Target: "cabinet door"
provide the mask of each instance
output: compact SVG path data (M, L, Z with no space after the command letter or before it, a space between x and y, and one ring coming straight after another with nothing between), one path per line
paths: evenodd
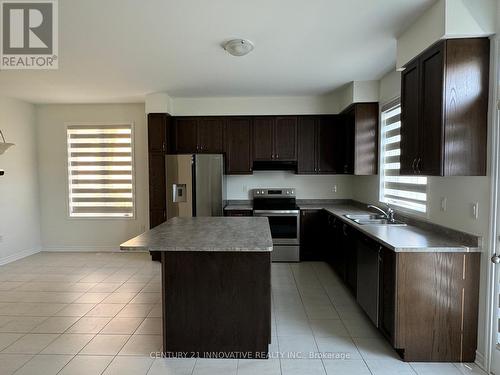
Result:
M346 225L343 229L344 234L343 245L343 250L344 254L343 256L345 263L345 280L346 284L355 297L357 294L357 263L356 240L356 234L350 226Z
M150 213L150 229L151 229L161 224L166 221L166 217L165 212L164 210L151 210Z
M412 175L416 173L415 165L418 160L419 148L419 137L420 133L419 129L420 113L420 78L418 60L407 66L402 74L401 89L401 140L400 145L401 149L400 162L400 175Z
M298 174L312 174L317 173L316 156L316 134L319 121L319 117L313 116L300 116L298 122L298 159L297 170Z
M444 42L437 45L423 54L420 59L421 89L421 111L420 132L419 136L421 140L420 145L419 160L417 162L417 168L419 173L425 175L436 175L438 176L442 174L442 151L443 107L443 94L444 86L443 82L444 72Z
M198 150L197 134L197 130L198 118L177 118L175 122L176 146L176 153L196 153Z
M380 252L379 279L379 329L392 345L394 346L396 321L395 309L396 297L396 253L383 247Z
M274 150L275 158L279 160L290 161L297 160L297 116L287 116L285 117L277 117L275 121L274 142Z
M317 149L318 173L323 174L335 174L336 170L335 166L336 152L335 148L336 116L321 116L320 123L318 129Z
M166 151L166 145L167 123L167 114L163 113L149 113L148 116L148 148L149 152L162 152Z
M274 117L255 117L253 124L253 159L259 161L274 160L273 143L274 127L275 119Z
M349 153L354 156L354 160L350 159L349 170L356 175L374 175L378 174L378 140L379 118L379 107L378 103L358 103L354 105L355 116L355 120L353 133L355 138L353 144L353 150Z
M207 153L219 153L223 152L223 128L224 122L223 118L212 117L208 117L199 119L198 124L198 152Z
M354 142L355 136L355 108L353 105L347 112L340 116L335 123L334 129L335 133L334 135L335 151L335 171L339 174L354 174L354 150L355 146Z
M166 185L165 174L165 155L162 153L149 153L149 190L150 210L159 210L163 211L166 206L166 194L165 189Z
M323 210L301 210L300 227L300 259L314 261L324 260L326 251L323 240L326 227L326 217Z
M225 122L225 136L226 174L252 174L252 122L251 118L245 118L228 118Z

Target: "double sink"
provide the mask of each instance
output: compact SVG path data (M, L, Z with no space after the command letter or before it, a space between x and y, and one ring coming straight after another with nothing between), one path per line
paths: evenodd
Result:
M360 214L356 215L346 214L344 216L354 222L360 225L381 225L402 226L406 226L406 223L396 220L390 220L386 217L382 215L378 214Z

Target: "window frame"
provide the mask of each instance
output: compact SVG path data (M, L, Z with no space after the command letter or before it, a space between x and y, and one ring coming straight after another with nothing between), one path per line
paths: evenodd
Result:
M381 205L390 205L395 210L413 216L420 218L429 218L430 196L430 180L428 176L419 176L427 178L425 191L426 193L426 202L425 200L426 211L423 212L406 207L396 205L386 202L384 193L385 189L384 185L385 181L384 166L384 139L383 130L384 126L383 119L383 113L388 110L399 105L401 108L401 98L398 96L380 105L379 114L379 189L378 200Z
M73 121L64 123L65 152L66 190L65 202L66 206L66 216L68 220L76 220L103 221L137 220L137 210L136 187L136 175L135 152L135 122L131 121L115 122L82 122ZM126 125L131 127L131 154L132 176L132 200L133 204L131 216L85 216L71 216L70 193L70 189L69 156L68 151L69 147L68 140L68 127L77 125L78 126L92 127L101 126L113 126Z

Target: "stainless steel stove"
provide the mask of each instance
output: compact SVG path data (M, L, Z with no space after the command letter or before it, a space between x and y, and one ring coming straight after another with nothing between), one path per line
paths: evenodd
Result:
M266 188L262 189L253 189L253 216L268 217L273 241L273 247L272 260L276 262L296 262L300 261L300 211L296 204L295 188Z

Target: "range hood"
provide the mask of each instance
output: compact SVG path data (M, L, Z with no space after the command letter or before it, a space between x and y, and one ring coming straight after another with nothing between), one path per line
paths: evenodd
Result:
M297 161L253 161L253 170L256 171L292 171L297 172Z

